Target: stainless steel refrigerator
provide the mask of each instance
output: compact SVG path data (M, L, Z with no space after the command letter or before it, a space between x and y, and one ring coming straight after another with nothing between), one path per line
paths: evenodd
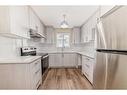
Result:
M107 14L100 18L99 22L97 24L97 37L96 44L97 47L96 52L96 60L93 77L93 85L95 89L127 89L127 6L119 6L115 8Z

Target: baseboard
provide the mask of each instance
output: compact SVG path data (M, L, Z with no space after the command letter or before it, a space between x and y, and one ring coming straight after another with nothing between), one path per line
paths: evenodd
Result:
M51 66L48 68L78 68L75 66L66 66L68 67L64 66L60 66L62 67L56 66Z

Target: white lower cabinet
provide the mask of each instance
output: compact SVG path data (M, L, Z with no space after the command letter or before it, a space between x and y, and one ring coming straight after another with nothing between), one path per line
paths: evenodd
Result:
M82 72L87 78L92 84L93 82L93 69L94 63L94 59L84 56L82 56Z
M60 53L55 53L53 54L49 54L49 66L52 67L76 67L77 59L76 54L74 53L62 53L64 54Z
M62 65L62 54L60 53L58 54L49 54L49 67L61 67Z
M63 66L66 67L76 67L77 66L77 62L78 60L76 56L76 53L65 53L63 56Z
M34 61L34 62L26 64L27 63L19 63L15 64L15 63L4 64L0 64L0 89L37 89L40 84L42 83L41 68L41 59L38 59Z
M77 61L78 59L77 63L77 67L82 65L82 55L77 53Z

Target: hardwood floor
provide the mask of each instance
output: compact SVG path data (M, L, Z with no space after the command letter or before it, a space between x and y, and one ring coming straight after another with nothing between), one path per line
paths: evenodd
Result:
M51 90L49 89L55 90L59 89L68 90L72 89L75 90L92 89L92 86L91 85L85 77L86 76L82 75L80 70L78 69L68 68L70 69L66 68L67 69L63 68L52 68L54 69L49 69L46 77L43 83L39 88L39 90L46 90L44 89Z

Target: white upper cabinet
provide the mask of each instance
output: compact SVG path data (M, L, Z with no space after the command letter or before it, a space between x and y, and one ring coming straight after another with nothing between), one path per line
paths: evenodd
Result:
M95 40L95 34L96 30L97 18L101 17L102 16L112 9L114 6L101 6L96 12L96 13L91 16L85 23L86 24L82 25L81 30L81 42L83 43L87 43Z
M30 29L31 29L35 31L41 35L41 36L45 38L44 31L44 26L40 19L39 18L33 10L32 8L29 8L29 12L30 20Z
M95 35L96 27L97 19L99 16L98 12L97 12L92 16L87 20L87 21L81 28L81 42L84 43L90 42L95 40Z
M52 44L56 42L55 40L56 40L55 36L55 32L53 27L51 26L46 26L45 33L46 31L46 43Z
M28 11L28 7L26 6L8 6L10 7L5 6L1 6L0 9L0 34L2 35L14 37L20 38L21 37L26 38L30 38L29 33L29 21L28 17L29 19Z
M99 11L101 11L100 14L101 12L100 17L107 13L109 11L114 7L116 6L114 5L110 5L106 6L101 6L101 10Z
M74 43L80 43L80 27L75 27L72 29L72 33L71 42Z
M29 7L29 11L30 23L30 28L37 31L38 27L38 22L37 24L38 20L38 19L36 15L32 9L30 8Z

